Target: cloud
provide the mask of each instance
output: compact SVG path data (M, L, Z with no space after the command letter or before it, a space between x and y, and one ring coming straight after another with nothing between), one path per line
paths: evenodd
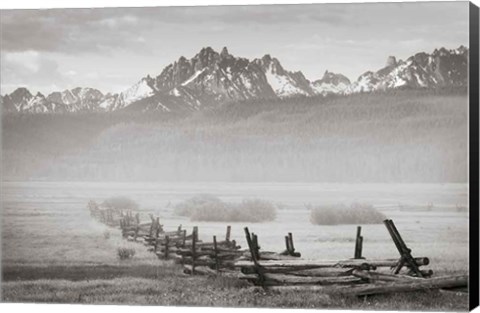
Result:
M107 13L106 9L56 9L54 10L13 10L1 12L2 44L2 51L18 52L28 50L33 50L43 52L73 53L96 52L107 52L113 49L125 49L129 47L129 37L138 36L138 32L142 30L145 25L141 25L139 18L129 14L115 14L116 9L111 9ZM136 48L142 43L138 41Z
M115 17L111 17L99 20L98 23L99 24L103 26L106 26L112 29L116 29L124 25L130 26L134 26L138 24L138 18L134 16L128 15L124 15L126 16Z
M60 72L57 62L52 58L46 56L36 51L27 51L23 52L2 53L1 75L2 83L2 93L5 93L8 86L34 86L35 90L49 90L52 86L53 82L60 82L63 84L67 84L72 81L69 74ZM6 84L4 87L4 81Z
M324 25L333 25L337 27L346 27L356 20L350 18L351 13L346 5L330 5L326 4L309 6L301 5L270 5L234 6L178 7L135 8L60 9L38 10L5 10L1 11L2 41L2 51L19 51L30 50L65 53L104 52L114 49L135 49L142 51L139 47L144 47L145 42L141 40L136 41L136 45L132 45L130 38L144 37L144 33L169 30L184 29L188 30L221 31L229 27L238 27L242 26L275 29L279 27L297 27L303 25L311 25L317 27Z
M63 88L83 85L113 91L133 83L147 73L158 74L167 65L182 55L193 56L204 46L221 47L228 46L230 51L244 57L253 58L269 53L277 57L289 69L301 70L309 77L317 78L323 74L325 68L337 70L353 79L366 70L381 68L388 54L403 58L419 51L430 51L441 46L456 47L461 44L468 44L468 2L431 2L425 3L282 5L218 6L190 7L126 8L23 10L0 10L2 66L2 88L18 83L31 85L32 89L60 84Z
M6 54L3 59L6 64L15 67L23 67L25 71L29 71L33 73L37 73L40 69L39 58L41 57L37 51L23 51L25 52L12 53Z

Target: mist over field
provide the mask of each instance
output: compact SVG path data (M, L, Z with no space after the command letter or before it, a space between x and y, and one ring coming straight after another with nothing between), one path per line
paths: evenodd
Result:
M466 311L469 305L470 209L469 164L469 92L472 76L469 66L478 49L470 33L474 6L468 2L422 2L410 3L167 6L1 10L0 31L1 70L0 99L1 166L0 211L1 261L0 302L64 303L144 305L431 311Z
M467 183L468 98L466 92L458 90L439 91L413 90L395 90L395 91L325 97L304 97L270 100L253 100L226 104L214 109L195 112L187 115L167 112L146 114L135 112L59 114L54 115L30 114L10 114L2 117L3 161L2 168L4 180L139 181L217 181L240 182L281 181L290 182L406 182Z

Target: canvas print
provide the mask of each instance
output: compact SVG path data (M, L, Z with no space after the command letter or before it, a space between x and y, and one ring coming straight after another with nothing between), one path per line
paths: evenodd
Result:
M270 5L1 10L1 209L1 302L15 302L188 306L261 307L379 310L463 311L469 309L469 126L470 2L420 2L402 3Z

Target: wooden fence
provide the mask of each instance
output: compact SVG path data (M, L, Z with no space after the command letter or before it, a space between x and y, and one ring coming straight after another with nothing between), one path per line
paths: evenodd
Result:
M468 282L468 275L431 278L433 271L425 268L430 262L427 257L414 257L401 236L393 221L389 219L385 220L384 224L399 253L399 258L383 259L368 259L363 256L363 237L361 233L361 225L357 227L353 258L344 260L305 260L300 258L301 254L295 250L292 232L285 235L285 250L279 253L262 250L259 244L259 237L245 226L244 230L248 249L242 249L231 237L231 226L226 227L225 237L220 239L213 235L211 242L204 242L198 239L198 227L194 227L189 235L181 224L175 231L165 231L158 217L149 214L150 220L146 222L140 221L140 214L130 210L126 211L101 208L91 200L88 205L91 215L107 225L121 228L123 238L144 244L161 259L171 259L183 266L183 273L193 275L221 275L246 280L257 286L271 290L320 290L324 292L342 293L360 295L417 290L422 289L455 288L466 289Z

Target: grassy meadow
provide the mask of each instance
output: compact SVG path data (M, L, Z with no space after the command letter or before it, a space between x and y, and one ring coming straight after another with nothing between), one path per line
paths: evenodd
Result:
M213 234L222 236L227 222L198 222L176 215L174 205L168 206L169 201L180 203L202 188L214 190L224 202L239 203L254 190L262 192L269 201L277 198L284 206L278 205L277 215L274 221L262 223L232 222L232 238L245 248L242 226L247 226L258 234L262 249L279 252L284 249L283 238L287 231L293 232L296 250L302 253L302 257L314 259L345 259L353 256L355 225L315 225L310 222L310 213L301 203L305 200L313 203L343 194L345 198L356 198L368 191L361 186L304 185L264 184L260 185L226 184L213 185L195 184L186 186L161 184L112 184L31 182L27 183L3 183L2 236L2 300L8 302L43 302L68 303L185 305L200 306L339 308L434 310L466 310L468 295L430 291L391 295L374 296L365 298L326 296L313 292L264 292L237 280L225 278L192 277L182 274L180 268L171 262L159 260L142 245L123 240L118 229L109 228L90 217L86 205L91 196L98 200L122 193L136 201L145 213L152 212L160 216L166 230L173 230L181 223L187 230L196 225L200 228L200 239L209 240ZM405 193L392 192L391 187L383 186L384 190L377 194L370 192L370 199L380 207L393 198L402 199L408 195L419 203L427 203L422 196L437 200L432 211L424 211L421 205L409 205L409 210L391 209L380 210L389 218L393 218L415 256L429 256L435 275L468 273L468 213L456 211L455 203L465 201L464 187L431 186L427 187L415 186L418 194L406 187L396 186ZM363 225L364 255L370 258L390 258L399 255L382 224L376 225ZM120 261L117 254L118 247L135 248L134 258ZM378 192L380 186L370 187ZM161 197L157 190L163 190Z

